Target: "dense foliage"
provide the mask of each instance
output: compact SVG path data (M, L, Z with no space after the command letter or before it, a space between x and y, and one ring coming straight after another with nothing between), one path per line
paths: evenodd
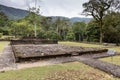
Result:
M76 22L72 23L68 18L64 18L58 17L57 18L47 17L39 15L39 8L30 8L29 12L28 13L24 18L17 20L9 20L7 16L2 12L0 12L0 37L2 37L2 35L9 35L17 37L35 37L43 39L53 39L60 40L79 41L83 41L85 40L89 42L97 42L101 41L101 29L99 28L102 28L102 36L103 42L112 43L116 43L118 46L120 42L120 16L119 7L120 5L115 1L119 1L118 0L110 2L111 0L103 0L96 2L89 0L90 1L84 4L83 5L85 9L84 11L88 14L92 11L91 15L93 16L93 21L92 19L89 23L81 22ZM106 9L106 7L110 8L111 9ZM105 3L105 5L103 4L101 3ZM109 6L106 4L110 4ZM116 10L112 10L112 9L116 9ZM116 11L117 9L119 11ZM90 8L88 7L91 6ZM106 2L104 1L108 1Z
M93 20L89 22L87 26L85 34L86 36L86 40L89 42L99 42L99 34L100 32L99 27L95 20Z
M93 16L93 17L95 20L99 25L100 34L100 38L99 39L101 44L103 41L104 35L103 31L104 33L103 28L103 24L104 26L103 21L103 19L107 13L107 11L113 8L114 9L119 9L120 7L119 2L120 4L120 0L89 0L89 1L83 4L84 10L83 12L87 15L89 15Z
M112 12L108 14L104 17L104 41L107 42L112 43L116 43L118 46L120 42L120 13L116 12Z
M8 28L5 26L8 26L9 22L7 16L2 12L0 12L0 33L7 34L8 34Z
M104 34L103 41L109 43L116 43L118 46L120 42L120 13L118 12L109 12L103 19L103 32ZM92 21L88 23L86 31L87 41L93 41L93 42L97 41L98 43L99 39L99 35L100 37L99 32L100 34L99 26L96 21L92 20L94 21Z
M75 40L78 41L83 41L84 37L85 39L85 35L86 23L84 22L75 22L72 26L73 31L75 35Z

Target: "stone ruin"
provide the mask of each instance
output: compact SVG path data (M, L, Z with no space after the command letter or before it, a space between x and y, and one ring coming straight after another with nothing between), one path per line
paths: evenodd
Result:
M88 48L77 46L69 46L58 44L58 41L52 40L35 39L23 39L21 40L11 40L11 45L8 47L6 49L4 53L3 58L0 59L0 67L1 69L7 66L12 66L16 67L15 63L13 62L19 62L26 61L26 60L31 62L32 61L33 61L45 58L54 58L54 60L52 60L51 59L52 63L66 62L76 61L80 62L79 61L83 63L106 72L113 75L117 77L120 77L120 66L115 65L113 64L98 60L98 58L110 56L105 52L109 51L107 49L95 48ZM120 52L119 54L116 55L120 55ZM69 57L66 57L67 56Z
M58 44L58 41L56 40L52 40L40 39L22 39L20 40L11 40L11 44L14 45L29 44Z
M108 49L92 48L87 48L75 46L69 46L58 44L58 41L54 40L50 40L36 39L24 39L20 40L11 40L11 44L12 48L15 58L15 62L18 62L25 59L25 60L30 59L40 58L47 57L53 57L66 56L79 55L86 54L90 54L97 53L106 52L107 50Z

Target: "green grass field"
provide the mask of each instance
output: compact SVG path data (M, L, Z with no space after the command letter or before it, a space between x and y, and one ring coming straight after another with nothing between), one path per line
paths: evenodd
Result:
M89 44L85 43L73 42L65 41L67 42L63 41L65 42L59 42L59 44L63 44L71 46L76 46L89 47L103 47L105 46L94 44Z
M72 46L76 46L89 47L101 48L105 48L115 50L118 52L120 52L120 46L117 47L116 45L116 47L106 46L95 44L89 44L85 43L73 42L59 42L59 44L62 44ZM109 47L111 48L108 48Z
M101 58L100 60L108 62L113 64L120 65L120 56L115 56L111 57Z
M15 36L11 36L5 35L0 38L2 39L13 38L15 38Z
M9 42L10 41L0 41L0 54L4 48Z
M78 62L73 62L69 63L59 64L47 66L41 67L37 67L25 69L11 71L7 71L3 73L0 73L0 80L120 80L119 78L114 78L113 76L109 75L106 73L97 69L95 69L82 63ZM69 42L59 42L59 44L62 44L74 46L92 47L102 47L101 45L87 44L83 43ZM9 42L1 42L0 44L3 48L7 43ZM1 44L2 43L2 46Z
M72 79L74 80L80 80L81 77L81 80L119 80L118 78L113 78L113 77L107 74L108 74L96 69L94 69L86 65L82 64L82 63L78 63L78 62L64 63L65 64L51 65L51 66L45 66L45 67L35 67L35 68L21 69L21 70L16 70L16 71L8 71L3 73L0 73L0 80L47 80L43 78L49 77L49 75L53 74L54 77L54 79L53 78L49 78L49 79L47 78L48 80L72 80ZM64 71L69 70L69 71L71 70L72 72L69 72L66 74L65 75L62 74L62 78L60 78L61 75L56 73L57 72L59 73L59 72L63 72L64 73ZM72 73L72 72L74 72L74 75L78 75L78 76L76 76L76 78L74 79L70 75L67 75L68 74ZM67 75L67 78L70 78L70 79L66 79L65 77L66 77L66 75ZM89 75L84 75L89 73ZM81 71L82 73L79 73ZM56 74L54 74L55 72ZM78 74L80 74L79 76ZM64 77L64 79L62 79ZM75 71L77 71L75 72ZM79 72L78 72L79 71ZM71 78L72 78L72 79Z

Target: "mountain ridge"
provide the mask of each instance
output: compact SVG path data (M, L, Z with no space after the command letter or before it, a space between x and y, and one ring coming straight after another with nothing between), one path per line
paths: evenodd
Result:
M20 9L15 8L2 5L0 5L0 11L4 13L6 14L4 15L7 15L9 19L20 19L26 16L28 12L28 11Z
M4 12L8 17L8 18L13 20L18 19L20 19L26 16L28 12L27 10L18 9L16 8L10 7L3 5L0 4L0 11ZM58 17L70 19L69 20L74 23L75 22L80 22L84 21L88 23L92 18L88 18L74 17L70 18L62 16L50 16L48 17L56 18ZM45 16L47 17L49 16Z

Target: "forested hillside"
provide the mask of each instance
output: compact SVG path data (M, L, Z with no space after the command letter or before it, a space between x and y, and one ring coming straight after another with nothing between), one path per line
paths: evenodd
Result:
M103 5L101 1L95 2L90 0L90 2L83 4L84 9L83 13L84 12L87 16L89 12L89 14L93 14L90 16L93 16L93 19L89 18L79 18L77 17L73 18L69 18L60 16L46 16L48 17L39 14L37 10L41 10L40 9L32 8L28 12L24 10L16 9L13 8L0 5L0 36L5 35L11 35L17 37L35 37L43 39L52 39L71 41L81 41L94 42L98 42L103 43L101 42L110 43L116 43L118 46L120 42L120 15L119 8L118 8L115 6L113 6L118 4L117 3L115 4L116 1L111 2L112 5L108 6L110 3L108 2L103 2L107 5ZM108 9L110 8L117 8L115 9L119 11L115 11L112 9ZM93 9L97 9L98 10L91 11L89 11ZM92 4L98 4L93 6L90 5ZM99 7L102 6L103 8ZM86 4L89 4L89 7L88 5ZM13 20L16 19L18 20ZM118 6L119 7L119 3ZM107 7L109 8L106 8Z
M5 13L8 17L10 19L20 19L26 16L28 12L28 11L14 8L5 6L4 5L0 5L0 11ZM90 18L83 18L77 17L69 18L62 16L48 16L51 17L53 20L59 17L62 18L66 18L70 20L72 22L79 22L83 21L88 22L92 19Z

